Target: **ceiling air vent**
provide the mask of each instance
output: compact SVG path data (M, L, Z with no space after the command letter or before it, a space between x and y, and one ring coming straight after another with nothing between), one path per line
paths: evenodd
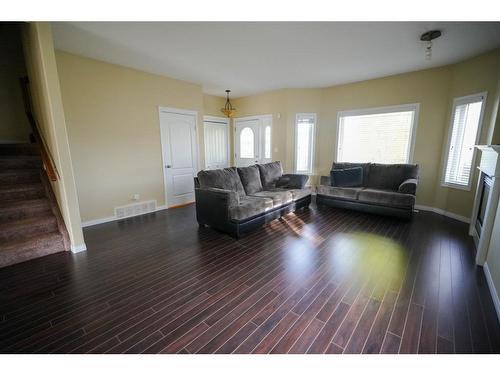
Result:
M139 202L123 206L115 207L115 215L117 219L140 215L148 213L155 212L157 208L157 204L156 200L149 201Z

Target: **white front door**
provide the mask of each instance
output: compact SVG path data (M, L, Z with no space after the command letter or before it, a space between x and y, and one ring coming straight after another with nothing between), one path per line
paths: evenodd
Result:
M166 202L167 207L171 207L194 202L194 178L197 172L197 153L196 130L196 114L182 111L176 112L160 109L160 122L164 173Z
M259 149L260 125L258 120L249 120L245 121L237 121L235 127L235 160L236 166L248 166L259 162Z
M271 151L272 116L268 115L264 116L258 116L247 118L234 119L235 127L235 162L236 166L247 166L258 163L264 163L272 160Z
M217 169L229 167L229 120L226 118L221 118L208 116L204 116L204 133L205 155L205 169Z

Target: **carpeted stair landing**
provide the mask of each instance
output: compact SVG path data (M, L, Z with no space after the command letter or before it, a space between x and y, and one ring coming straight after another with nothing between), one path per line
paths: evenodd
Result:
M29 144L0 144L0 267L6 266L65 250L63 236L59 230L58 223L47 189L42 182L41 160L36 146Z

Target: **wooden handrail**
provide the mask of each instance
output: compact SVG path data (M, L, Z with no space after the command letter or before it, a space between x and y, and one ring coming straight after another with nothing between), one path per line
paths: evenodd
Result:
M46 147L43 139L40 134L39 129L32 110L32 101L31 94L29 86L29 81L28 77L21 77L20 82L22 90L24 104L25 108L25 112L28 118L28 120L32 129L32 141L38 146L40 153L44 169L50 181L56 181L58 178L57 171L52 160L51 156Z

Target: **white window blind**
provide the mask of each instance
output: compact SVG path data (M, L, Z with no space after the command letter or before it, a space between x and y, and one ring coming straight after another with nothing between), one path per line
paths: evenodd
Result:
M223 168L229 166L229 153L228 149L229 145L228 140L228 125L224 123L211 122L207 121L204 124L205 159L206 167L208 169L212 169Z
M316 118L316 114L296 114L296 132L295 169L297 173L311 174L313 171L314 139Z
M376 109L342 112L339 116L339 127L337 155L337 162L354 162L398 163L410 163L414 125L418 108L417 104Z
M453 105L449 143L447 149L447 159L444 175L444 184L450 186L465 187L470 188L471 174L474 152L474 146L478 140L482 112L485 96L483 95L475 95L462 98L455 99Z

